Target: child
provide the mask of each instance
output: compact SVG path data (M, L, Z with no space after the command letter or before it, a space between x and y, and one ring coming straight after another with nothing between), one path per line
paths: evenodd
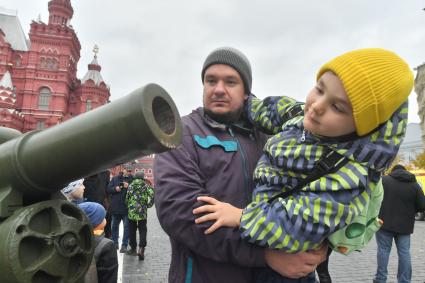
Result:
M131 249L126 253L129 255L138 255L139 260L144 260L144 251L146 246L147 226L147 209L153 206L154 200L154 193L153 189L148 181L144 179L144 174L142 171L138 171L135 175L133 180L128 189L126 197L126 201L128 209L129 227L129 242ZM136 232L137 228L139 232L139 252L136 251L137 246L136 239Z
M66 196L68 200L77 205L80 203L84 202L84 198L83 198L85 187L83 184L84 180L85 179L80 179L70 183L64 188L60 191Z
M94 202L83 202L78 205L81 210L83 210L92 225L95 239L95 248L94 257L96 264L98 282L111 283L117 282L118 266L117 253L113 241L104 237L104 228L106 224L106 212L103 206Z
M292 253L316 249L328 238L333 249L343 253L348 253L365 245L380 226L377 217L382 196L381 173L389 166L396 155L404 135L407 121L407 99L413 85L413 75L408 65L394 53L383 49L372 48L351 51L335 58L321 67L317 75L317 85L309 92L305 106L287 97L270 97L261 101L252 96L248 98L247 116L253 124L273 136L268 141L254 173L255 188L252 202L243 210L218 201L210 197L199 197L198 200L210 203L194 210L194 214L211 212L196 219L196 223L217 220L205 233L210 233L222 226L240 226L242 237L252 243L274 249L280 249ZM315 282L314 273L296 281L270 274L257 280L259 282ZM363 241L350 246L350 240L365 234ZM297 109L304 109L299 115L295 114ZM329 161L328 155L337 156ZM349 243L340 244L341 239Z

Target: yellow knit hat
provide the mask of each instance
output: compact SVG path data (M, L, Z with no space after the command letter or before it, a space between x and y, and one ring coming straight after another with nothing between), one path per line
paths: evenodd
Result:
M375 48L368 48L351 51L337 57L322 66L317 75L317 81L327 71L331 71L339 77L343 84L353 108L353 113L357 134L361 136L369 133L381 124L387 121L398 108L405 102L413 87L413 73L406 62L394 53L383 49Z

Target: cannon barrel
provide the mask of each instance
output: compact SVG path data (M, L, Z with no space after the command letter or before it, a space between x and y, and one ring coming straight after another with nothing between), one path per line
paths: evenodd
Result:
M44 130L30 132L0 145L0 190L9 188L21 192L24 197L30 196L34 198L57 191L69 182L145 155L161 152L176 147L181 141L181 126L177 108L166 91L156 84L149 84L118 100L73 118L58 125Z
M181 141L181 122L176 106L165 90L154 84L149 84L118 100L73 118L53 127L20 135L18 131L0 129L0 198L0 259L0 282L27 282L31 283L52 282L80 282L91 261L94 249L94 242L90 224L84 213L71 203L57 198L57 192L69 182L145 155L162 152L176 147Z
M4 127L0 127L0 144L1 144L9 140L17 137L21 135L22 134L20 131L13 129Z

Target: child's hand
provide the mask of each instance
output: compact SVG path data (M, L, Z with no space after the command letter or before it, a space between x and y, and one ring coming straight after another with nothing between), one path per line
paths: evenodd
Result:
M205 234L209 234L213 232L219 228L223 226L228 227L238 227L240 223L240 219L242 215L243 210L233 206L231 204L219 201L214 198L206 196L197 197L197 201L205 202L206 204L197 208L193 210L193 214L198 214L205 213L207 214L195 219L195 224L205 223L203 222L215 220L214 224L209 227L205 232Z

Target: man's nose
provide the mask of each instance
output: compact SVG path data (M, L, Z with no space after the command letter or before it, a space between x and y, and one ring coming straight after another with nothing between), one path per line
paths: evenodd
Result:
M225 92L225 85L223 81L219 80L216 85L214 91L215 93L220 94Z

